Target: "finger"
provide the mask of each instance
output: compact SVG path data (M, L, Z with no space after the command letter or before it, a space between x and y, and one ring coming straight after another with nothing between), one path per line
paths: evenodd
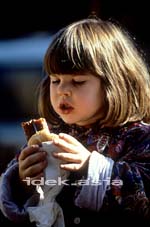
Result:
M24 177L22 178L29 177L33 178L38 177L39 174L43 174L43 172L47 165L47 161L45 159L44 161L33 165L24 170Z
M19 160L23 160L28 156L33 153L37 152L39 148L39 146L37 145L33 145L29 147L30 146L28 146L22 150L19 156Z
M75 138L68 134L62 133L61 134L60 132L59 137L69 143L71 143L75 145L78 145L79 144L78 140L75 139Z
M54 142L54 144L63 150L65 150L67 152L72 153L76 153L74 154L78 153L76 150L76 146L70 143L69 143L62 139L56 139L52 142Z
M23 160L19 160L20 163L22 163L22 167L25 169L32 165L36 164L34 163L39 163L45 160L47 155L48 154L44 151L42 152L37 152L32 154L27 157L25 157L27 158Z
M69 163L67 164L61 164L60 167L62 169L70 171L76 171L80 169L81 165L79 164Z
M54 157L55 157L61 160L66 162L81 163L81 160L79 156L75 154L70 153L66 153L60 152L59 153L55 152L53 153Z

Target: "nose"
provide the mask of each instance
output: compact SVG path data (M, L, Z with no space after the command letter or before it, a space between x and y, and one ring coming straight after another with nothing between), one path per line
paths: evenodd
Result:
M61 96L71 96L71 92L72 93L70 85L66 83L60 83L57 89L57 93Z

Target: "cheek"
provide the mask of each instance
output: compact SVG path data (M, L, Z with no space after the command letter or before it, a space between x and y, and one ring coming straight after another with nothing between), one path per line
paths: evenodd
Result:
M88 88L84 94L84 97L86 101L92 104L93 102L93 104L97 104L98 106L98 102L99 104L102 97L101 90L100 92L100 87L95 86L95 90L94 87L94 85L92 89L91 86L89 90Z
M50 89L50 94L49 94L50 96L50 100L52 105L56 104L55 103L55 90L51 88Z
M96 109L100 107L101 105L101 101L100 94L98 93L93 93L89 91L89 92L84 95L80 96L80 98L78 100L79 106L83 108L81 109L85 108L86 111L88 107L88 110L92 109Z

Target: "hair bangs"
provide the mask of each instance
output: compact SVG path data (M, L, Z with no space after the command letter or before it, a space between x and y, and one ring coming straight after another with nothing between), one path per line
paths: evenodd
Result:
M82 41L81 43L79 39L77 44L74 40L76 39L72 40L72 36L68 38L63 32L59 34L59 38L57 35L56 37L53 41L45 54L44 63L45 70L48 75L53 74L80 74L80 73L84 74L90 71L91 71L89 62L91 62L92 61L88 59L88 55L86 52L83 48Z

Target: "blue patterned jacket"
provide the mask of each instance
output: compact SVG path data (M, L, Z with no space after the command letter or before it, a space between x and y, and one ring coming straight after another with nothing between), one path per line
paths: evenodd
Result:
M57 127L51 127L51 131L55 133L64 132L74 136L92 152L91 157L89 161L80 172L72 172L66 184L56 199L63 209L66 227L81 226L101 226L101 223L105 223L105 226L111 225L120 226L120 218L123 224L142 224L142 226L148 226L150 223L150 125L139 122L134 123L129 123L121 127L115 128L100 128L96 123L89 129L78 127L74 125L70 127L64 124ZM34 189L28 191L28 194L23 188L18 176L18 162L16 157L9 165L2 177L0 191L0 199L1 209L4 215L13 223L22 223L26 223L34 227L34 223L28 223L28 216L27 207L37 203L39 198Z

